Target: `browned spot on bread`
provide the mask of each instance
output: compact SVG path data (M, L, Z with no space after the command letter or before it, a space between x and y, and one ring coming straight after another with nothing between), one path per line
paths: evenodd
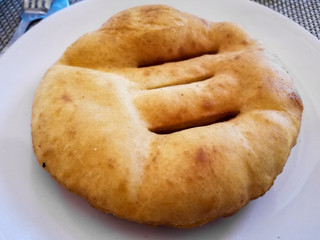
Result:
M207 99L204 99L202 103L202 107L205 109L212 109L213 105L211 101Z
M238 60L242 57L240 55L236 55L233 59L236 60Z
M197 44L193 39L190 44L192 49L193 49L197 47Z
M169 187L170 187L174 186L173 182L168 179L166 180L168 181L166 181Z
M149 69L145 69L143 72L143 76L148 77L146 76L150 76L151 72Z
M114 169L115 168L113 164L112 163L108 163L107 165L109 169Z
M150 164L148 164L144 167L145 169L145 171L149 171L150 167Z
M191 184L193 182L193 178L189 176L189 177L186 178L187 183Z
M244 46L248 45L248 41L244 40L240 43Z
M175 76L176 72L177 71L173 68L168 71L169 73L169 75L174 76Z
M117 190L119 193L126 193L128 190L127 186L127 182L125 181L123 181L119 183Z
M72 139L76 136L76 130L74 129L72 129L68 131L67 134L71 140Z
M300 96L297 96L295 92L291 92L290 91L289 96L298 107L299 105L299 108L303 109L302 101L301 100Z
M178 49L179 55L182 57L186 55L187 53L187 52L184 46L180 46Z
M54 153L52 149L46 149L48 150L44 150L43 155L44 158L49 158L54 155Z
M66 102L72 102L72 101L71 97L65 94L63 96L62 94L62 99Z
M208 156L204 148L202 147L200 148L199 148L196 154L196 163L198 164L205 165L203 164L208 164L210 160L208 157Z

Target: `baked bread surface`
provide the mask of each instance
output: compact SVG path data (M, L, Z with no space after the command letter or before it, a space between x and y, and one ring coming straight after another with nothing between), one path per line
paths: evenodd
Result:
M154 225L165 225L184 228L200 225L219 217L232 215L251 200L261 196L271 187L276 177L282 170L298 135L303 107L288 74L258 42L250 37L237 24L226 22L210 22L164 5L149 5L128 9L113 16L98 30L83 36L68 48L63 55L46 73L35 94L32 115L32 132L34 151L40 164L60 183L71 191L85 198L94 207L127 219Z

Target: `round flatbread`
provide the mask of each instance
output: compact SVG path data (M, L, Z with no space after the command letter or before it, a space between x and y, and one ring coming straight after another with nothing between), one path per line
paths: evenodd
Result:
M260 44L249 36L237 24L226 22L210 22L164 5L151 5L128 9L113 16L98 30L84 35L68 48L63 55L47 72L35 93L32 116L32 132L34 151L40 164L60 183L69 190L85 198L93 206L105 212L111 213L123 218L153 225L167 225L177 227L191 227L203 224L218 217L234 214L251 200L263 195L272 185L277 175L281 173L291 149L295 145L300 127L303 106L287 73Z

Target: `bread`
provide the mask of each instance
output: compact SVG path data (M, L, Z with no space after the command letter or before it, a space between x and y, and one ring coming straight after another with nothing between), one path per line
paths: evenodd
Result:
M278 64L274 62L263 46L249 36L238 25L228 22L210 22L164 5L149 5L128 9L113 16L98 30L83 36L70 46L61 57L47 72L35 93L32 114L32 127L33 147L39 163L55 179L69 190L85 198L94 207L117 216L142 223L187 228L204 224L214 219L234 214L251 200L262 196L273 184L276 177L281 173L299 132L303 107L302 103L287 72Z

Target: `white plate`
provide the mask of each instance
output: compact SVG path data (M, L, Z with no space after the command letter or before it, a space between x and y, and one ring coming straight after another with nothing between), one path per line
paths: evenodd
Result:
M28 32L13 45L0 60L0 238L7 239L161 239L320 239L320 193L319 189L320 179L320 120L319 116L320 66L320 44L318 40L296 24L275 12L250 1L242 0L212 1L208 0L166 1L161 2L213 21L229 20L239 23L252 35L265 43L285 64L294 77L305 107L300 135L296 146L293 150L283 172L277 179L275 184L266 195L252 202L237 214L227 219L220 219L201 227L189 230L176 229L164 227L152 228L104 214L92 208L83 200L67 191L53 180L38 164L33 153L30 130L31 110L34 91L45 72L58 58L63 52L65 48L83 34L96 29L113 14L130 6L152 3L161 3L157 1L117 1L91 0L76 4L44 20Z

